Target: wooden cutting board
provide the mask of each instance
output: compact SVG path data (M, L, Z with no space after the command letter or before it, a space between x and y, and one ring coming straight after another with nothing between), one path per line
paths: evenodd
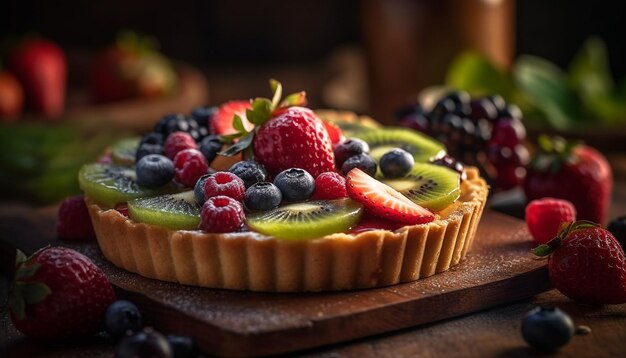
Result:
M108 262L93 243L71 246L92 258L104 271L110 280L119 290L119 296L137 303L149 323L161 331L194 337L203 351L210 354L233 356L265 355L290 352L360 338L403 328L442 320L533 296L550 288L545 261L536 259L530 254L530 237L523 221L488 210L481 221L473 247L466 260L450 271L411 283L376 289L333 293L273 294L220 290L192 287L149 279L117 268Z

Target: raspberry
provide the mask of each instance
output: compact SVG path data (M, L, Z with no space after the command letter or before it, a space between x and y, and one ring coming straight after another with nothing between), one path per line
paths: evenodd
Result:
M345 197L347 196L346 186L346 182L344 177L339 174L335 172L326 172L319 175L315 180L315 189L313 193L311 198L312 200L331 199L335 199Z
M566 200L556 199L547 197L540 199L531 201L526 208L525 217L529 230L533 237L535 243L540 244L544 244L553 238L558 234L560 226L563 222L570 222L576 220L576 210L572 203Z
M128 204L126 203L122 203L115 206L115 210L117 211L124 216L128 218L129 218L128 208Z
M196 149L187 149L180 152L174 157L175 179L180 183L186 187L193 187L199 178L208 172L209 167L206 159L202 153Z
M66 198L60 206L58 213L57 225L56 227L59 238L71 240L90 238L94 238L95 234L83 195Z
M164 145L164 152L167 157L173 160L177 153L186 149L197 149L197 144L190 134L183 132L175 132L170 135L167 138Z
M245 220L244 210L242 204L234 199L227 196L219 195L209 198L203 205L201 215L201 223L200 228L207 232L219 233L232 232L238 230L243 224Z
M226 196L234 199L238 201L243 201L246 189L243 180L234 174L229 172L218 172L206 179L204 187L204 192L205 198L209 198L217 196Z

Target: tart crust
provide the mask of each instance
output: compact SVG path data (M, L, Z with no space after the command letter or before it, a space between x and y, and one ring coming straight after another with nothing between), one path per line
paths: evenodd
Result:
M106 258L118 267L151 278L213 288L274 292L326 291L371 288L412 281L445 271L464 259L472 244L487 197L488 187L475 168L467 168L467 179L461 183L461 196L457 201L438 213L438 219L430 223L403 227L394 231L374 230L356 234L338 233L311 240L298 241L279 239L252 232L213 234L200 231L173 230L133 221L115 210L101 207L88 197L86 199L100 248Z

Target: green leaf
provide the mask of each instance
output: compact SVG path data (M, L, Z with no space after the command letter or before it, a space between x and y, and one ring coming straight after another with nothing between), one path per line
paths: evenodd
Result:
M15 278L16 282L33 276L41 266L41 264L37 263L29 265L23 265L16 271Z
M452 63L448 71L446 78L446 84L450 87L457 89L469 91L472 95L480 96L496 94L502 95L505 99L510 100L513 91L513 87L511 79L482 55L475 52L465 52L458 56Z
M572 61L569 70L569 80L573 87L583 98L587 96L606 95L611 94L615 86L610 71L606 45L602 39L593 36L586 41Z
M542 257L544 257L549 255L555 250L546 244L542 244L532 249L532 253L537 256Z
M268 99L262 98L256 98L252 103L252 109L246 109L246 116L249 121L257 126L259 126L266 122L269 118L272 111L272 103Z
M273 95L271 103L271 110L273 110L277 108L279 104L282 97L282 84L276 80L274 79L270 79L270 85Z
M233 124L233 128L237 130L239 132L247 132L243 124L243 121L241 117L237 114L234 115Z
M234 140L235 139L239 138L246 134L245 132L238 132L228 135L222 135L220 136L220 140L225 143L232 143Z
M46 298L51 292L50 288L45 284L36 282L28 283L18 283L15 285L20 287L19 291L21 294L25 303L30 304L34 304L40 302Z
M16 251L15 266L16 267L25 262L26 262L27 258L27 257L21 250L17 249Z
M301 91L301 92L294 93L289 95L282 100L277 108L281 108L293 106L305 106L307 103L306 95L305 91Z
M222 152L218 154L221 155L229 157L233 156L249 147L254 137L254 131L252 131L244 136L236 143Z
M566 129L571 127L581 116L579 101L575 93L569 88L566 74L556 66L548 61L537 57L525 55L520 57L515 64L513 70L514 78L517 84L531 102L545 114L546 118L553 127L559 129Z

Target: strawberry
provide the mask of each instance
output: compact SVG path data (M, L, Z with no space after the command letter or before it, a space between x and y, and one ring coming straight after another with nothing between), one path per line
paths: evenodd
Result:
M9 64L20 80L24 88L27 106L39 112L48 117L57 117L63 112L65 100L67 76L67 63L63 50L54 43L46 40L36 39L31 39L23 42L10 54Z
M613 184L611 169L605 157L595 149L584 145L573 143L567 143L561 138L549 139L541 136L539 143L540 148L527 170L524 188L528 200L538 199L544 197L551 197L568 200L574 204L579 219L601 223L605 223Z
M418 224L427 223L433 221L435 217L433 213L422 207L414 203L399 192L383 183L370 176L358 168L353 168L347 175L346 180L348 194L352 199L361 202L367 211L375 216L394 221L409 224Z
M56 338L82 336L96 333L101 329L106 308L115 301L115 294L112 287L101 270L85 256L71 249L59 247L48 247L37 252L27 259L19 251L16 266L15 283L9 299L11 320L16 328L27 336L45 338Z
M561 224L567 222L571 222L576 220L576 210L571 202L564 200L549 198L542 198L530 202L525 209L525 219L530 232L536 244L543 244L554 238L558 234Z
M323 123L327 131L332 144L335 145L345 140L345 138L342 133L341 129L335 124L331 122L327 121L323 121Z
M93 98L97 102L110 102L133 98L153 98L169 94L175 90L177 83L177 75L169 60L155 50L157 46L153 39L139 36L132 32L123 32L118 35L116 43L112 46L104 49L95 57L90 70L90 86Z
M626 257L619 243L611 233L595 224L587 221L580 221L564 225L558 236L546 244L539 246L532 251L539 256L550 255L548 265L550 281L561 293L578 302L596 304L613 304L626 303Z
M302 107L291 107L277 111L266 123L259 128L253 142L255 159L266 168L272 176L284 170L295 167L302 168L315 177L326 171L334 171L334 156L330 139L322 122L310 109Z
M0 71L0 119L13 120L21 113L24 99L24 95L22 86L17 79L12 73L5 71Z
M233 126L233 119L234 115L239 115L242 120L245 129L249 131L253 129L254 125L249 122L246 118L246 110L252 108L250 102L251 101L238 100L227 102L221 105L217 111L213 116L209 124L209 129L213 134L224 135L228 135L236 133L237 131Z
M300 107L306 103L305 92L291 94L281 101L282 87L277 81L271 80L270 84L273 91L273 99L257 98L251 104L251 109L246 110L246 119L255 126L253 130L248 130L242 117L236 114L231 125L237 132L230 135L222 136L223 140L232 142L238 138L238 142L220 154L227 156L232 156L242 151L253 152L255 160L266 168L271 177L284 170L291 168L302 168L314 177L324 172L334 171L334 157L331 141L322 121L309 108Z

